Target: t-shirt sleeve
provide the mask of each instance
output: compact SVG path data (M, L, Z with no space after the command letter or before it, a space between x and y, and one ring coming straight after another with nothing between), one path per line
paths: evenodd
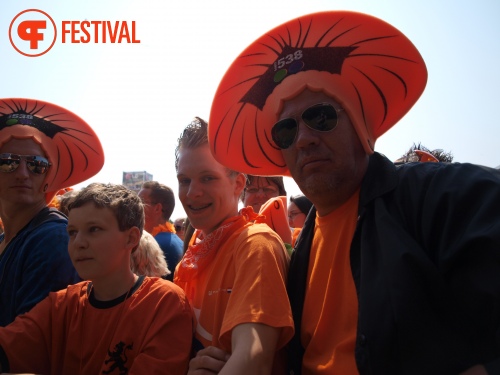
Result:
M0 327L0 345L4 355L0 355L2 362L2 368L4 372L9 371L15 373L30 373L45 374L50 373L50 367L51 327L51 309L52 303L50 295L34 307L30 312L18 316L14 322L5 327Z
M243 323L259 323L278 328L282 328L277 348L284 346L293 335L293 323L291 311L286 289L286 278L289 259L283 243L275 233L269 230L258 231L254 229L249 235L241 234L235 242L237 249L234 254L235 260L236 276L223 321L220 340L227 347L231 347L231 332L234 327Z

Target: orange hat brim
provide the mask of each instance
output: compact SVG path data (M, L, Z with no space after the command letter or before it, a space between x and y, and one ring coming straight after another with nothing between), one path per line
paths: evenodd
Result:
M80 117L68 110L57 105L39 100L20 98L0 99L0 147L13 138L18 139L32 139L39 144L52 165L47 173L43 186L48 202L61 189L83 182L98 173L104 164L104 152L98 137L91 127Z

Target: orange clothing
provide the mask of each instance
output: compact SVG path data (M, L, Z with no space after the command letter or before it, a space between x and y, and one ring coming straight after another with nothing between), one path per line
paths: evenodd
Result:
M303 228L292 228L292 247L294 247L297 239L302 229Z
M227 240L220 245L215 256L206 267L199 271L197 276L188 281L181 281L176 271L174 282L183 288L194 309L197 320L195 337L204 347L212 345L231 352L231 333L233 328L242 323L261 323L273 327L283 327L278 344L278 348L283 347L293 335L293 322L285 285L289 259L285 249L278 235L265 224L254 224L249 222L232 233Z
M111 301L96 301L88 291L89 281L78 283L58 292L51 293L28 313L18 316L12 324L0 329L0 345L6 356L0 355L0 360L6 358L11 372L20 373L25 372L41 374L99 374L104 373L117 374L128 369L128 375L161 373L176 375L186 373L191 350L193 326L192 310L182 290L168 281L157 278L140 278L125 301L126 295ZM3 371L7 370L3 361Z
M345 375L358 374L354 354L357 325L358 304L356 291L352 276L350 264L350 245L356 228L359 190L343 205L333 212L323 217L317 216L308 272L308 283L306 291L302 324L301 340L305 350L303 362L303 374L340 374Z
M258 223L265 223L279 235L284 243L290 245L292 244L292 235L287 216L287 200L286 196L280 196L271 198L261 206L259 213L260 217L255 220Z

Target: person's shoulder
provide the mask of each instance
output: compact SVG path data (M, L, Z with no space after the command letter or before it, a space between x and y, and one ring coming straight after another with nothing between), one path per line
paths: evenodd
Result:
M401 181L402 180L407 179L412 180L416 179L425 180L435 179L443 182L456 183L457 180L463 180L473 184L476 181L485 180L500 181L500 170L493 168L470 163L457 163L459 162L449 163L439 162L433 163L429 162L427 163L412 163L403 165L397 168L397 172Z
M145 276L140 289L144 295L153 296L164 296L166 295L183 300L185 299L185 294L182 288L172 282L159 277L153 277Z
M33 221L38 221L36 216L32 221L20 231L13 242L13 246L19 249L23 249L31 254L45 254L44 257L53 258L59 258L61 257L69 260L68 253L68 245L69 237L67 233L67 221L64 219L59 219L43 221L43 220L38 223L33 223ZM47 252L49 248L50 252Z
M146 304L154 304L155 309L163 310L164 312L169 314L173 311L184 314L192 314L192 308L186 295L183 289L170 281L157 277L150 277L146 276L140 288L140 291L136 298L140 298L140 302Z
M439 162L433 163L415 163L401 166L397 169L398 177L398 182L394 197L399 197L403 200L408 200L411 196L414 202L422 202L422 200L426 200L430 202L435 202L442 199L449 201L451 199L455 202L470 202L480 196L486 197L487 195L491 197L500 196L498 192L500 189L500 172L496 169L469 163L443 163Z
M60 224L67 225L68 220L66 215L56 209L52 207L47 207L47 206L43 208L35 215L30 224L33 228L48 225Z
M87 289L88 287L89 281L82 281L75 284L68 285L66 288L56 291L50 292L48 296L52 301L52 303L58 305L65 301L73 299L79 299L87 293Z
M183 246L183 242L180 239L175 233L167 232L160 232L154 237L157 242L162 250L165 251L173 249L180 250L178 249L182 250Z
M249 223L242 229L241 234L247 235L250 236L262 236L260 235L266 236L271 235L272 237L277 236L279 239L279 237L273 229L269 227L270 226L265 223L251 223L253 222Z
M183 241L174 233L169 232L166 234L170 235L168 237L170 241L170 245L173 247L182 249L183 245Z
M265 223L249 223L240 231L235 239L234 246L238 248L248 248L252 251L262 251L262 249L267 249L281 252L279 253L286 252L283 242L278 234Z
M69 285L66 288L52 293L67 294L65 295L81 294L82 292L86 292L89 283L90 283L87 279L86 281L81 281L77 283Z
M172 242L176 244L176 245L180 245L181 247L183 246L183 242L177 234L172 233L171 238Z
M170 232L159 232L153 237L158 241L174 241L174 240L179 237L174 233Z
M27 226L26 228L29 233L53 233L62 234L66 235L67 223L67 217L53 208L46 207L37 214Z

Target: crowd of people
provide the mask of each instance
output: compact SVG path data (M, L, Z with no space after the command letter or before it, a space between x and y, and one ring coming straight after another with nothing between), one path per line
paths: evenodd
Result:
M432 374L490 375L500 373L500 201L500 170L466 163L452 163L452 154L415 145L395 162L375 150L375 141L409 111L423 92L428 78L425 64L416 47L397 29L376 17L354 12L332 11L303 16L279 26L254 41L227 70L214 97L209 122L197 117L181 133L175 150L170 151L178 179L177 194L187 217L172 219L176 190L157 181L147 181L137 193L119 184L94 183L75 191L71 187L97 174L104 164L104 152L97 135L83 119L60 106L35 99L0 99L0 214L3 230L0 241L0 372L50 374L298 374L311 375L334 374L415 375ZM288 197L282 176L291 176L304 194Z

